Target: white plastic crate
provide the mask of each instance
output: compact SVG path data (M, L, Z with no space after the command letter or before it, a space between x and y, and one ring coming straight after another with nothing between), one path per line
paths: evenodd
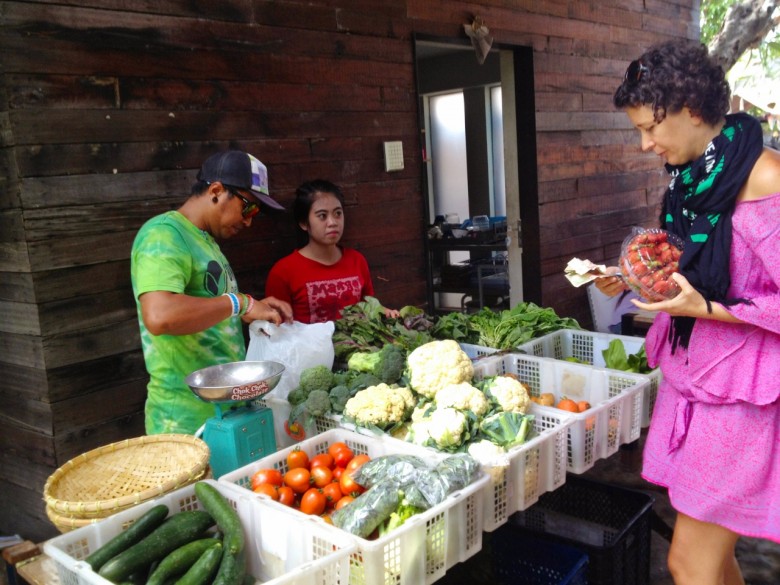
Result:
M441 578L451 566L469 559L482 548L483 510L483 492L490 478L483 474L472 483L432 508L407 520L402 526L383 537L373 540L367 540L345 532L357 545L358 550L350 556L350 585L427 585ZM391 441L387 438L364 435L342 428L335 428L327 431L222 476L218 482L235 484L251 491L251 476L261 468L274 468L285 474L287 469L286 457L292 449L298 447L311 456L325 452L332 443L339 441L346 443L355 454L366 454L373 458L393 454L416 455L433 464L445 458L446 454L438 454L402 441ZM303 513L273 501L265 496L252 494L264 503L293 517L304 517ZM316 522L325 523L317 518L312 518Z
M491 355L499 351L498 349L472 344L459 343L460 348L463 350L472 361L480 359L489 355Z
M520 381L528 385L533 396L539 396L543 393L552 393L557 401L565 396L576 401L587 400L592 407L581 413L567 413L575 419L568 428L567 470L574 473L582 473L591 468L598 459L608 457L617 451L619 444L632 442L639 437L642 392L649 384L648 377L640 375L523 354L513 353L476 362L475 367L475 377L479 378L510 373L516 375ZM562 412L554 407L537 406L535 411Z
M246 554L247 572L259 582L276 585L288 584L303 585L345 583L349 580L350 556L356 549L354 541L338 529L308 518L292 518L248 495L246 491L231 485L205 480L215 486L235 508L242 522L246 539ZM58 536L44 543L44 552L55 562L61 585L113 585L109 581L97 574L84 559L129 526L154 505L166 504L170 514L203 508L195 495L194 483L187 486L108 517L101 521Z
M313 417L313 427L306 428L289 429L287 424L292 406L287 400L270 395L255 401L258 405L268 407L273 411L274 429L277 450L292 446L307 438L334 428L340 428L341 424L341 415L328 415Z
M622 341L627 355L639 352L644 344L644 338L640 337L591 332L587 331L564 329L546 335L537 339L532 340L518 347L518 351L539 357L546 357L561 360L568 358L574 358L598 367L606 367L602 352L608 348L611 341L616 339ZM643 396L641 423L642 428L648 426L658 392L658 388L662 377L660 369L656 368L644 375L648 377L650 383Z
M480 462L483 471L490 479L484 493L484 531L491 532L504 524L513 513L524 510L537 502L542 494L556 489L565 483L567 466L567 429L575 421L570 413L542 408L532 403L528 413L534 415L534 426L535 436L493 460ZM424 447L439 456L445 454L432 448ZM388 437L387 440L407 444L403 441Z

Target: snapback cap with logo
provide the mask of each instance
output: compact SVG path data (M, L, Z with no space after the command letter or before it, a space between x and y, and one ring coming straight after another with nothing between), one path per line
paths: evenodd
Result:
M253 195L263 204L272 209L279 210L286 209L269 195L267 168L263 163L253 156L242 151L229 150L212 155L204 162L197 176L198 179L209 183L220 182L227 186L243 189L248 191Z

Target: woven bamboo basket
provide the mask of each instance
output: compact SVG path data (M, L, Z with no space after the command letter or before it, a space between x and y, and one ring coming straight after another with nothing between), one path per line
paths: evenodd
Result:
M49 519L60 532L63 533L91 524L101 521L104 518L89 518L85 519L62 515L59 514L53 510L48 506L46 506L46 514Z
M83 518L65 514L60 514L47 505L45 509L46 514L49 519L62 534L78 528L99 522L119 510L106 511L106 515L102 517ZM196 477L193 482L203 479L213 479L209 466L201 476Z
M161 434L137 437L103 446L78 456L65 463L49 477L44 487L44 497L47 514L54 524L72 529L76 524L106 517L204 478L208 475L209 449L205 442L191 435L179 434Z

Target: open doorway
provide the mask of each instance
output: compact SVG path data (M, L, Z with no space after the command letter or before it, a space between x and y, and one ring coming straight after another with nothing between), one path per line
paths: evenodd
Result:
M539 301L541 285L538 249L538 222L532 56L531 48L513 47L493 50L480 66L470 44L463 41L434 39L418 37L415 41L415 56L422 142L424 149L424 189L427 194L426 219L431 228L427 242L429 305L433 312L452 310L477 310L482 307L507 308L525 300Z

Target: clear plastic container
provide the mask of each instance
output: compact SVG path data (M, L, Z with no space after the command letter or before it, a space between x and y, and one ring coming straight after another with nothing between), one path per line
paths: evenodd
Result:
M683 242L678 236L658 228L645 228L635 227L623 242L619 264L625 282L638 295L651 302L657 302L673 298L680 292L680 288L670 275L678 271L679 261L683 248Z

